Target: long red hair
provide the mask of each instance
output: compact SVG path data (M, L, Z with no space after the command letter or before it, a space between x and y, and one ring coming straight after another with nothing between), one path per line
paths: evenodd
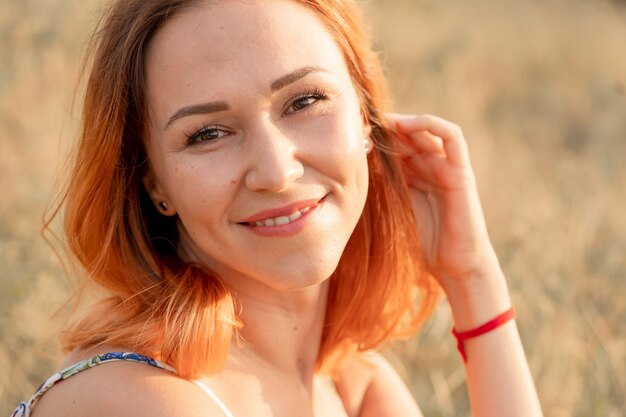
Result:
M153 35L173 14L197 1L183 0L117 0L108 10L92 42L92 60L84 98L83 124L70 181L64 195L64 229L69 250L85 271L84 285L93 284L105 290L105 295L83 315L64 330L61 337L65 349L70 350L106 343L120 345L157 358L175 367L183 377L192 378L216 372L223 366L233 336L240 325L232 293L219 277L199 265L185 263L176 256L177 229L175 220L158 214L141 182L147 165L144 141L146 114L144 67L146 50ZM342 52L360 100L363 118L371 127L375 148L368 157L370 186L364 211L345 249L338 267L331 278L328 304L317 369L331 370L338 359L348 351L374 348L389 340L410 334L427 316L435 304L439 289L426 270L405 181L394 151L393 133L383 117L389 103L383 70L362 29L357 7L349 0L296 0L316 12L331 32Z

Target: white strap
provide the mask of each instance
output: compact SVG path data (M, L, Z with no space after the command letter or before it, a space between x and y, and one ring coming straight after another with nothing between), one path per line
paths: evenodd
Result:
M216 394L200 381L194 380L192 382L203 390L216 404L224 414L227 417L234 417L232 413L228 409L222 401L218 398Z

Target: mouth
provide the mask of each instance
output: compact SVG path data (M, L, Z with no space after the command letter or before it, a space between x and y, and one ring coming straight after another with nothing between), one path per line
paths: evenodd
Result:
M255 214L245 221L238 224L256 228L265 228L289 225L300 219L312 210L316 208L325 200L326 196L321 199L311 200L302 200L280 208L267 210Z

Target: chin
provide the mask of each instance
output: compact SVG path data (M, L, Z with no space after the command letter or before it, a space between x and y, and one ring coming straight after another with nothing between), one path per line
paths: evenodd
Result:
M328 281L336 268L329 269L310 271L303 271L300 275L300 273L291 274L280 277L275 276L267 281L266 284L267 285L278 291L292 292L318 286Z
M329 280L336 269L341 257L341 252L339 255L329 256L320 259L316 257L311 257L305 262L289 265L281 264L271 270L265 270L261 281L266 285L274 290L287 292L300 290L320 285Z

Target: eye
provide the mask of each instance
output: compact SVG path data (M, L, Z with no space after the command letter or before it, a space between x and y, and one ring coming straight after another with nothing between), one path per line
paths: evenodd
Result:
M313 104L317 99L317 98L310 96L312 97L306 97L296 100L291 106L291 108L295 111L297 111L307 107Z
M313 105L318 101L327 99L328 97L326 93L320 90L314 90L314 91L306 93L302 95L295 97L289 104L283 114L288 114L300 111L309 107Z
M191 134L187 134L187 141L188 145L191 145L216 141L226 136L231 133L218 126L205 126Z

